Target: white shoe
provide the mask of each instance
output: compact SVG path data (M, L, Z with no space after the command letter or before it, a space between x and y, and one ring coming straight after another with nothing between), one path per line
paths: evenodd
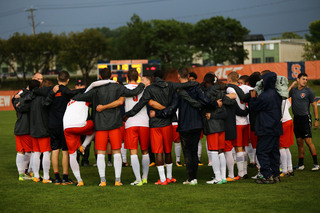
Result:
M320 166L315 164L314 165L312 169L310 170L315 171L316 171L320 170Z
M107 164L108 167L112 167L112 162L108 161Z
M210 160L208 163L208 166L212 166L212 162Z
M130 184L130 185L135 186L142 186L143 184L143 182L141 181L136 181L138 180L135 181L131 183Z
M222 180L220 181L216 180L218 179L214 179L210 181L206 181L207 184L222 184Z
M304 170L305 167L303 166L305 165L299 166L298 165L293 168L296 170Z
M258 171L257 175L256 175L250 178L256 180L263 177L261 173L259 172Z
M182 183L185 185L197 185L198 183L197 184L197 179L194 179L190 181L187 180Z

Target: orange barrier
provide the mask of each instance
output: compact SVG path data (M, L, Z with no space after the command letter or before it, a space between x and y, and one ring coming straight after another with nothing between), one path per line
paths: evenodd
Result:
M10 110L14 110L14 108L12 104L11 100L14 95L18 93L18 90L13 90L15 91L0 91L0 111Z

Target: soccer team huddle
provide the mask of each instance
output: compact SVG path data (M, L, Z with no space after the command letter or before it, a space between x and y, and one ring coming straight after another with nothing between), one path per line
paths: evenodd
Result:
M248 178L247 169L249 155L251 165L258 168L258 174L252 178L258 183L280 183L280 177L294 176L290 149L296 135L298 146L304 146L304 140L309 147L314 161L313 171L319 170L316 151L311 139L311 119L309 105L314 106L314 94L309 88L298 89L291 86L288 94L288 80L270 71L255 72L249 76L241 76L236 72L228 73L227 83L220 81L213 72L208 72L200 85L196 80L198 76L185 68L178 69L179 84L163 80L164 72L160 70L155 72L152 76L143 76L139 85L137 82L140 74L134 69L129 70L127 76L128 83L124 85L111 79L111 71L106 68L99 70L99 80L94 82L88 87L71 90L67 87L70 77L68 72L62 71L57 75L58 85L54 86L45 85L42 74L36 73L28 85L12 98L12 102L17 114L17 119L14 130L17 152L16 163L20 181L31 179L35 182L51 183L64 185L75 184L68 177L69 165L80 187L85 185L81 177L79 164L77 160L77 149L83 154L90 143L94 140L96 162L100 178L99 186L103 187L107 185L105 156L111 149L115 174L115 186L123 185L121 179L123 160L121 155L122 143L130 153L130 161L135 178L130 185L141 186L148 183L148 177L150 161L149 146L155 155L155 161L159 176L156 185L165 185L178 182L173 175L172 146L175 142L176 165L181 167L180 154L182 147L188 178L182 183L188 185L198 185L197 176L202 144L201 139L205 134L208 158L213 170L214 177L205 183L210 184L221 184ZM268 99L264 104L262 99L271 89L276 91L275 103ZM303 162L304 154L299 152L299 163L295 169L304 170ZM298 121L294 122L289 112L291 105L288 96L292 97L293 113ZM62 149L62 179L59 170L59 154ZM318 110L314 107L315 125L318 128ZM51 163L55 177L52 179L49 174ZM141 151L141 166L139 161L138 152L139 144ZM38 173L42 162L43 177ZM302 74L297 81L300 87L299 80L308 77ZM235 161L238 173L234 173ZM266 113L272 113L270 118L266 117ZM302 90L308 90L301 95ZM86 136L83 141L80 136Z

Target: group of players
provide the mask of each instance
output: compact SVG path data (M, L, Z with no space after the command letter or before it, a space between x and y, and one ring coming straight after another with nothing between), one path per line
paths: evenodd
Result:
M178 76L180 83L167 82L163 80L164 75L163 71L156 71L153 76L143 76L139 85L137 81L139 76L135 69L129 70L127 76L129 82L125 86L110 79L111 71L107 68L99 71L100 80L92 83L89 87L71 90L67 86L70 79L68 72L63 71L58 74L58 86L44 86L42 74L36 73L28 86L13 97L12 101L17 113L17 120L14 131L17 151L16 163L19 174L19 180L26 180L31 178L24 172L27 168L34 182L50 183L67 185L73 183L68 177L68 171L70 166L77 181L77 186L84 186L77 158L77 150L83 153L94 138L100 182L99 186L106 186L105 167L106 169L105 157L108 146L112 150L115 175L115 186L122 186L121 178L122 164L121 150L123 141L125 148L130 150L131 163L135 179L130 185L142 186L147 183L150 161L148 150L151 143L152 152L156 154L156 164L159 175L156 185L164 185L177 182L172 173L173 166L171 153L173 140L176 146L176 165L181 166L179 157L182 147L186 163L188 178L183 184L190 185L197 185L197 173L199 162L198 149L202 147L200 136L205 133L209 162L212 166L215 177L206 183L211 184L221 184L247 178L248 154L250 158L250 165L255 165L259 168L259 162L256 156L257 138L255 134L255 112L247 108L250 92L261 79L261 73L256 72L249 76L240 76L235 72L229 73L226 84L218 80L214 74L210 72L206 74L201 84L196 82L197 76L185 68L179 69ZM293 122L289 112L290 102L285 98L282 105L283 134L280 138L279 150L280 149L282 177L293 175L293 171L291 155L289 148L293 143ZM314 162L313 170L319 170L316 152L311 139L311 119L300 121L295 130L297 140L303 148L299 149L299 164L296 169L303 169L304 139L310 148ZM314 96L310 88L303 98L308 98L307 114L310 118L309 104L314 102ZM59 170L59 155L61 148L63 175L61 180ZM52 152L52 163L55 179L51 179L49 174ZM41 153L42 157L43 179L39 174ZM141 167L139 161L138 152L139 143L142 155ZM238 175L234 175L234 162L236 162ZM263 174L258 173L253 179L261 179ZM293 99L293 107L301 104ZM316 122L319 115L314 107ZM82 144L81 135L87 135ZM302 125L308 135L300 129ZM291 96L296 99L294 93L290 91ZM89 107L93 108L90 116Z

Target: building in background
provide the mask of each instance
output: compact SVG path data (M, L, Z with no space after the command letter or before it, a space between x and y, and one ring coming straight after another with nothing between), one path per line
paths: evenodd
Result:
M280 40L256 41L244 41L244 48L248 53L248 59L244 60L244 64L267 63L279 62L298 61L303 61L302 57L304 50L303 48L306 43L306 39L284 39Z

